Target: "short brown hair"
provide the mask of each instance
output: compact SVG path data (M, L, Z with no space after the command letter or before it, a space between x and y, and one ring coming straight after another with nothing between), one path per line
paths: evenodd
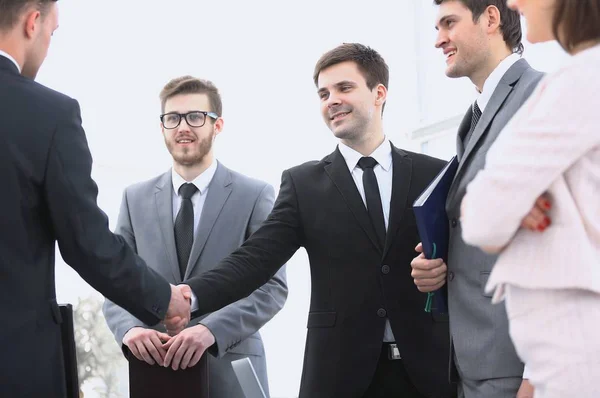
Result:
M211 81L200 79L190 76L184 76L173 79L167 83L160 93L161 109L164 112L166 102L168 99L177 95L186 94L206 94L208 97L211 109L205 110L216 113L218 116L222 116L222 105L220 93L216 87Z
M556 0L552 27L554 35L563 49L569 52L575 47L583 42L600 39L600 0Z
M40 11L43 17L47 14L50 4L59 0L0 0L0 31L8 30L14 27L22 13L28 6L35 6Z
M500 29L502 33L504 41L509 48L515 53L522 54L524 49L522 42L522 31L519 12L509 9L506 0L434 0L434 4L438 6L445 2L452 1L459 1L472 12L474 22L477 22L480 17L489 6L494 6L499 10L501 22Z
M389 82L389 69L381 55L370 47L357 43L344 43L321 56L316 65L314 71L313 78L315 85L318 85L318 77L322 70L332 66L343 62L352 61L357 65L359 70L366 80L367 87L371 90L378 84L383 84L387 89Z

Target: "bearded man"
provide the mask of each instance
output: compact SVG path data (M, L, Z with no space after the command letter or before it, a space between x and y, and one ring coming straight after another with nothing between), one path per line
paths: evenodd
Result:
M169 81L160 94L162 113L160 117L162 133L167 147L173 159L173 169L150 180L128 187L124 193L116 230L147 263L173 284L178 284L193 276L198 276L210 269L244 242L263 222L272 209L274 201L274 190L271 185L248 177L227 168L216 160L213 151L213 142L223 129L222 104L218 89L210 81L184 76ZM174 370L195 366L208 349L210 397L222 398L244 396L239 384L230 382L236 379L230 362L249 356L264 389L268 392L267 369L264 349L259 331L283 306L287 297L285 271L282 267L268 282L248 296L208 315L192 319L177 341L172 340L161 325L153 329L107 299L103 309L108 325L126 354L130 353L138 359L152 365L169 366ZM170 344L176 344L177 354L169 364L163 363ZM197 306L193 295L192 310Z

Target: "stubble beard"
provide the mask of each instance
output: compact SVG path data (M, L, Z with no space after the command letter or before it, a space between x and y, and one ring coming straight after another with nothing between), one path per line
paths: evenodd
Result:
M365 132L367 128L368 123L367 118L360 114L354 109L351 116L355 119L351 121L352 123L348 126L333 132L335 137L348 143L357 142L361 141Z
M191 148L182 148L182 151L175 151L176 144L175 141L171 142L166 142L169 151L175 162L183 166L190 167L202 163L206 155L211 151L215 135L214 128L210 135L200 141L197 147Z

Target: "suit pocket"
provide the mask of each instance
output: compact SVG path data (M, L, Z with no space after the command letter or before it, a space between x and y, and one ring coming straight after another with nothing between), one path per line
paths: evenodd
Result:
M337 313L335 312L310 312L308 318L307 328L324 328L331 327L335 326Z
M491 298L493 297L493 293L487 293L485 292L485 288L486 286L491 272L487 271L481 271L480 274L480 284L481 294L486 297Z

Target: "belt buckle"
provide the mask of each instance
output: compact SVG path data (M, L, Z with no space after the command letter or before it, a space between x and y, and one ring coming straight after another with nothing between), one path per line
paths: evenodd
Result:
M401 359L401 356L398 348L396 344L392 343L391 342L388 346L388 359L391 360L397 360Z

